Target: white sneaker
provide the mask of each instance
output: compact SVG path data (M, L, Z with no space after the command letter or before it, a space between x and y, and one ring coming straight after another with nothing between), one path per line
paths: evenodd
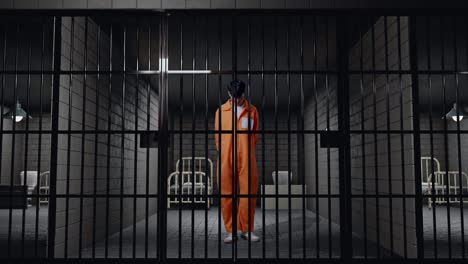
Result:
M244 233L241 233L240 237L245 240L248 240L249 238L249 233L250 233L250 241L252 242L256 242L260 241L260 237L256 236L253 232L243 232Z
M227 244L231 244L233 241L233 237L232 233L228 233L228 234L224 239L224 243Z

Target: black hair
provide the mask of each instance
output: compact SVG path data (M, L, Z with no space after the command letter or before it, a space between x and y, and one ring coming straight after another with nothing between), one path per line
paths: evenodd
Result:
M245 90L245 84L243 81L239 80L234 80L232 81L231 81L227 88L232 97L238 98L242 96L244 94Z

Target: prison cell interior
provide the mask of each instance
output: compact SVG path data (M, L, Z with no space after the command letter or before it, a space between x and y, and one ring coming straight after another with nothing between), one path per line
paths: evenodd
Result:
M194 259L266 260L271 259L419 259L465 259L464 215L468 182L464 143L466 120L453 121L445 117L455 102L460 116L464 113L468 39L466 18L427 16L364 16L277 12L273 15L246 12L227 15L212 12L186 13L171 12L140 15L34 15L32 23L9 15L1 18L1 127L0 250L2 258L142 258L151 260ZM245 81L248 104L255 106L260 115L259 130L236 131L258 137L255 154L259 178L256 194L222 196L219 191L220 181L215 136L234 132L214 130L215 112L229 98L225 87L235 78ZM254 228L262 240L258 243L236 240L230 246L222 243L225 234L220 207L220 198L257 198ZM27 114L19 123L8 113L16 107L18 102ZM329 147L320 137L333 134L340 147ZM158 149L140 143L143 136L158 143ZM280 182L280 175L285 175L286 184Z

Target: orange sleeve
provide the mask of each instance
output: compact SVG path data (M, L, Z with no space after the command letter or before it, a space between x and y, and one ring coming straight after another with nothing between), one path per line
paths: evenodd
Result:
M255 108L254 120L254 124L253 131L258 131L259 123L259 116L257 111ZM258 137L258 133L254 133L253 136L255 146L257 143Z
M219 129L219 110L217 110L215 114L215 139L216 149L219 150L219 133L218 135Z

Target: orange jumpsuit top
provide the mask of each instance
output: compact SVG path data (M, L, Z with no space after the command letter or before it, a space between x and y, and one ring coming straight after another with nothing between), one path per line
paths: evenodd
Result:
M237 168L233 169L233 127L232 99L230 99L216 111L215 118L215 131L221 130L232 132L232 133L223 133L219 139L219 133L215 133L215 138L217 150L220 151L220 158L218 161L218 185L222 195L230 195L234 193L247 194L257 194L258 176L255 154L255 148L258 137L256 133L249 134L245 133L236 133L237 143L237 151L236 160ZM250 198L250 206L249 203L249 198L244 197L236 200L238 204L237 215L237 229L244 232L253 230L255 207L256 198ZM246 99L241 99L243 102L243 107L239 116L235 122L237 123L236 131L248 131L250 126L250 131L254 131L258 130L258 112L254 106L250 104L250 110ZM221 207L226 231L232 233L232 216L233 212L232 205L233 199L229 197L223 197L221 200ZM221 126L218 122L221 113ZM249 210L250 212L250 222L249 219ZM249 135L250 137L250 146L249 143Z

